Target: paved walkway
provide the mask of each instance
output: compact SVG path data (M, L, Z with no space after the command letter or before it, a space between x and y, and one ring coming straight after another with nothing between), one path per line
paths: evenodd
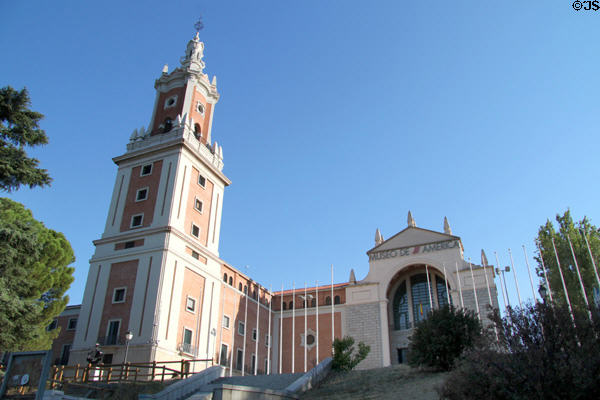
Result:
M282 390L284 389L297 379L301 377L304 373L296 373L294 374L283 374L261 375L250 375L242 376L222 377L211 383L214 385L227 384L263 388L263 389Z

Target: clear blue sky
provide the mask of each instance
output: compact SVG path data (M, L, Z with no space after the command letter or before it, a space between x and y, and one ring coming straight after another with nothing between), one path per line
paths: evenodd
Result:
M586 215L600 225L598 180L600 56L600 12L573 11L569 0L539 2L439 1L432 2L284 1L231 2L149 1L2 1L0 86L28 87L35 109L46 116L42 123L51 144L32 152L55 179L50 189L23 189L7 196L26 205L49 227L65 233L77 255L75 281L69 292L72 304L80 303L95 239L102 233L117 169L110 158L122 154L132 129L148 125L154 100L153 84L166 62L174 69L194 31L193 25L199 14L203 15L206 73L217 75L221 99L216 109L212 135L224 148L225 172L233 182L225 194L220 256L264 284L276 288L329 279L329 264L334 263L336 282L346 281L351 267L359 280L368 272L367 250L371 248L377 226L387 238L405 228L408 209L412 211L418 226L441 231L444 215L448 217L454 233L462 237L466 256L478 262L482 247L492 262L494 250L499 252L503 264L509 263L507 249L512 247L519 270L522 294L529 288L521 247L525 243L531 256L538 227L569 206L577 219Z

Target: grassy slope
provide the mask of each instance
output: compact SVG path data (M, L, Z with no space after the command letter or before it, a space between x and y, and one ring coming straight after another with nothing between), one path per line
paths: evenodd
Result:
M354 371L343 373L332 372L318 387L305 393L300 399L342 400L365 399L391 399L414 400L433 400L439 398L435 388L442 384L447 374L445 373L421 371L401 365L391 367L368 370Z

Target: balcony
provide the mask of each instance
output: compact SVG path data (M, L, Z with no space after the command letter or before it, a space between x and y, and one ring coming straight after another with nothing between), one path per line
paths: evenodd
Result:
M117 335L107 335L109 336L99 337L97 341L100 345L108 346L109 345L125 345L125 340Z

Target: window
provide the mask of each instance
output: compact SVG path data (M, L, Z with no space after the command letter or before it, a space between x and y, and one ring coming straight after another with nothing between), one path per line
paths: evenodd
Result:
M120 326L120 320L111 320L108 325L106 337L104 343L106 345L114 345L118 343L119 330Z
M61 355L59 364L62 365L67 365L68 363L70 352L71 344L64 344L62 347Z
M201 213L202 213L203 209L203 202L200 200L196 198L194 202L194 209Z
M200 174L199 173L198 179L198 183L201 187L205 188L206 184L206 178Z
M228 346L225 344L221 344L221 349L219 363L222 366L227 366L228 364Z
M129 242L125 242L124 247L125 249L134 248L135 246L135 241L127 241Z
M228 277L226 273L225 272L223 276L223 280L226 284L228 280Z
M233 284L233 280L231 276L229 278L229 285L232 286Z
M242 289L242 283L239 283L238 288L238 289L241 293Z
M287 306L287 303L283 302L282 305L283 305L282 309L285 310L286 310Z
M200 230L200 228L196 225L192 223L192 227L191 232L192 236L199 238Z
M222 326L227 329L229 329L230 325L230 320L229 316L225 315L224 314L222 322Z
M68 330L75 330L76 328L77 322L77 318L71 318L68 320L67 329Z
M192 251L192 257L198 260L199 260L199 253L195 251Z
M200 140L201 136L201 129L200 125L196 123L194 126L194 137L198 140Z
M244 285L244 294L248 294L248 286L246 285Z
M306 338L306 342L309 347L315 343L315 336L311 334L308 334Z
M193 335L193 331L187 328L184 328L183 337L183 342L181 347L181 351L189 354L193 353L192 342Z
M325 305L331 305L331 297L329 296L327 296L325 300Z
M257 340L257 330L255 327L252 331L252 340L255 341Z
M147 165L143 165L141 168L140 176L146 176L151 174L152 172L152 170L153 164L145 164Z
M49 325L47 328L47 331L51 331L57 328L58 324L58 323L57 319L54 319Z
M256 363L256 355L254 354L252 354L251 359L251 369L250 373L253 374L255 373Z
M268 335L265 335L265 345L268 347L270 347L270 335L266 334Z
M240 321L238 323L238 334L243 335L245 334L245 326L244 322Z
M420 321L426 319L428 314L431 309L431 305L429 301L429 295L427 291L427 278L425 274L419 274L411 277L410 281L411 287L411 293L413 305L413 319L415 323Z
M409 329L410 325L408 311L408 301L406 285L406 281L404 280L398 288L394 296L393 303L393 311L394 327L396 330L400 330Z
M171 96L165 100L164 108L170 108L175 106L177 102L178 96L176 95L172 96Z
M448 305L448 297L446 289L446 283L445 283L443 278L437 276L435 277L437 292L437 296L439 307L442 307ZM452 306L452 300L450 296L450 302ZM450 289L450 286L448 286L448 289Z
M341 303L340 298L340 296L335 296L334 300L334 304L336 304L336 305Z
M132 216L131 221L131 228L140 227L142 226L143 222L143 213L141 214L137 214Z
M200 102L198 102L197 105L197 111L202 114L204 114L205 110L204 105Z
M173 126L173 122L171 118L169 117L168 117L164 120L163 127L163 133L167 133L167 132L171 131L171 130Z
M138 190L137 189L136 195L136 199L135 201L137 202L146 200L148 197L148 188L146 187Z
M270 371L269 370L269 362L267 358L265 358L265 372L267 375Z
M243 366L243 353L242 349L237 349L236 368L238 370L242 370Z
M311 307L316 307L316 298L313 298L311 301Z
M295 302L291 301L289 303L289 308L291 311L294 307L294 303Z
M120 288L115 288L113 292L113 296L112 303L124 303L126 300L126 290L125 286Z
M195 306L196 300L193 298L188 296L186 300L186 311L192 312L192 314L195 310Z

